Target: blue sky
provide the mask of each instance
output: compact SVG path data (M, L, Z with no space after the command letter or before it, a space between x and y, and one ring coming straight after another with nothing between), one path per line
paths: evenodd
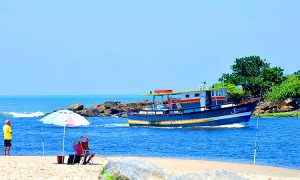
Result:
M270 62L272 66L279 66L285 69L285 74L289 74L300 69L299 51L300 47L300 1L242 1L154 1L78 1L70 0L62 1L56 0L46 1L32 0L22 1L0 1L0 95L36 95L111 94L139 94L155 89L169 89L180 90L197 88L202 81L206 81L210 84L216 82L223 72L230 72L230 67L236 58L251 55L258 55Z

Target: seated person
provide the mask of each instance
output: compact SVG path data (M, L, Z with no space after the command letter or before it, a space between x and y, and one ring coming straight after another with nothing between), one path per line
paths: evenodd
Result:
M77 143L73 142L73 146L75 151L77 155L81 155L85 152L84 151L81 144L79 143L81 142L75 142Z
M83 164L86 164L90 162L95 155L96 154L90 154L90 150L88 146L88 144L89 138L85 135L84 135L80 137L79 142L81 145L83 150L84 160ZM86 162L87 157L89 157L87 161Z
M75 157L73 154L72 156L70 155L68 160L68 164L73 164L80 163L81 157L83 156L84 152L84 151L81 144L79 143L81 142L75 141L77 142L73 141L73 147L76 154Z

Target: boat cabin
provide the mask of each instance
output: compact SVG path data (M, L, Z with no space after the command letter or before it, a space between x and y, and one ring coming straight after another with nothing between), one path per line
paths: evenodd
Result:
M178 92L174 92L171 90L155 90L154 93L146 94L149 96L153 96L153 102L155 102L155 97L160 96L161 96L162 102L165 105L161 108L157 108L154 104L153 109L170 109L174 110L178 109L189 109L202 107L209 108L215 108L221 105L226 104L227 104L227 99L226 88L214 88L210 89L203 89L186 91ZM164 97L168 97L165 100Z
M181 104L182 108L189 108L214 106L219 105L226 104L227 102L226 88L223 89L211 89L195 91L187 92L183 92L181 95Z

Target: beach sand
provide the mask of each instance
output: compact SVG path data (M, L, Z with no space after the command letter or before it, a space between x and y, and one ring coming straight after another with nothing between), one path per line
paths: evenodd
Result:
M93 160L94 164L90 165L83 165L79 164L73 165L61 164L57 164L56 157L52 156L41 157L39 156L14 156L8 157L0 156L0 169L1 175L0 179L97 179L101 169L100 164L104 165L110 160L120 161L135 160L144 160L154 164L162 168L167 173L171 175L181 175L187 173L192 173L205 172L215 170L222 170L234 173L240 176L251 179L267 179L265 180L273 179L300 179L300 170L264 166L224 162L220 162L197 160L188 160L182 159L139 157L95 157Z

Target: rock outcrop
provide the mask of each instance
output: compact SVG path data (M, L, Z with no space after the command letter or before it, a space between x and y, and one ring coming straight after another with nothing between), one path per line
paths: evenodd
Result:
M300 98L289 98L283 101L277 102L263 102L257 106L254 112L254 114L266 114L273 113L284 112L293 111L299 109L300 105Z
M152 103L146 100L145 101L141 101L133 103L130 103L124 104L118 101L109 101L105 102L102 104L96 104L91 106L91 107L86 108L85 109L83 105L79 104L75 104L71 105L68 109L79 114L83 116L91 117L102 116L102 117L109 116L127 117L128 112L131 111L137 111L151 105Z
M105 102L102 104L97 104L93 105L90 107L86 108L81 104L75 104L71 105L68 109L79 114L83 116L92 117L103 116L101 117L112 116L122 117L126 118L128 116L128 112L141 110L152 105L152 101L144 100L146 101L142 101L130 103L125 104L118 101L109 101ZM299 109L300 105L300 98L289 98L285 100L278 102L263 102L259 104L256 108L254 112L254 114L265 114L283 112L293 111Z
M75 112L83 116L92 117L96 116L88 109L82 109L84 110L77 111Z

